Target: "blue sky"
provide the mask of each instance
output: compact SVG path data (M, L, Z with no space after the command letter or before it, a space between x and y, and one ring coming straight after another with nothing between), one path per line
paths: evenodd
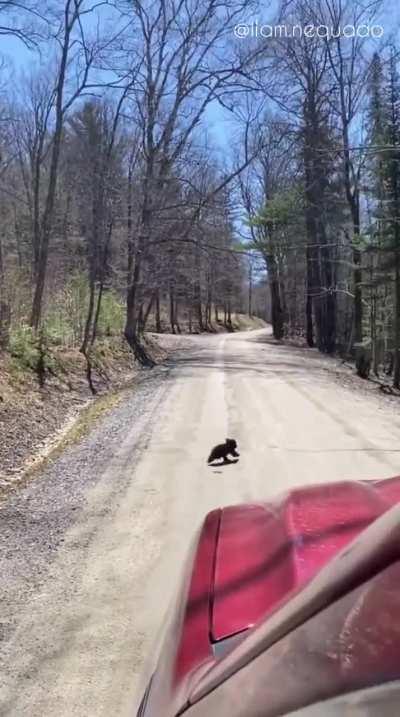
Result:
M3 37L1 43L1 54L7 58L9 68L11 83L12 77L22 72L31 70L34 65L40 66L40 58L37 52L29 50L20 40L12 37ZM221 150L227 150L231 133L228 122L224 118L224 112L217 103L213 103L207 110L206 117L207 129L212 142ZM115 11L103 8L95 13L86 15L86 22L88 30L95 32L100 14L102 22L113 22L115 15Z
M9 59L9 63L11 75L31 68L33 64L41 64L37 53L28 50L20 40L8 37L1 37L1 53ZM229 113L225 112L214 102L208 109L206 116L207 125L212 141L222 150L227 150L232 138L232 128L229 121ZM384 0L382 16L380 22L385 30L385 39L389 39L390 35L395 31L396 26L400 21L400 0ZM264 13L259 12L259 23L269 23L274 2L266 2ZM96 30L98 18L95 14L90 14L85 17L89 29ZM113 12L110 8L104 9L104 7L97 11L101 15L103 23L105 18L111 22L113 18Z
M8 37L1 37L1 53L9 57L16 68L22 68L30 65L35 54L29 51L21 41ZM383 5L383 11L380 20L385 30L385 37L388 38L394 30L396 26L400 21L400 4L399 0L384 0ZM88 27L92 27L95 30L99 15L104 19L112 20L115 15L111 9L102 9L88 16L86 20ZM260 22L270 22L272 2L268 2L264 18L262 12L258 13Z

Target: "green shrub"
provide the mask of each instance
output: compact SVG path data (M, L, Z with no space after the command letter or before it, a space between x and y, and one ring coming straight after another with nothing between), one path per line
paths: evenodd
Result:
M51 344L61 346L74 346L79 345L82 340L88 302L88 285L86 276L81 273L76 273L69 280L65 286L52 299L51 305L47 309L44 321L44 327L47 338Z
M32 328L27 325L21 324L20 326L12 329L10 333L9 342L9 349L10 353L18 362L23 367L27 367L33 370L36 369L39 357L39 350L38 341L34 334Z
M120 334L122 332L124 324L124 307L119 298L113 291L107 291L103 294L98 326L98 334L104 336L111 336Z
M17 362L20 367L29 369L36 372L40 369L54 371L55 367L55 359L51 354L49 348L49 338L43 329L39 335L36 335L31 327L27 325L22 324L18 327L13 329L10 334L9 349L11 355Z
M43 325L40 337L35 336L31 328L25 323L11 324L9 344L9 351L18 361L20 366L36 369L39 358L41 340L44 354L49 354L47 361L51 366L50 347L79 347L82 342L87 315L89 296L89 287L86 273L78 272L69 279L65 286L51 296L46 308L43 319ZM101 307L97 330L97 337L114 337L122 334L124 323L124 306L118 294L111 290L105 290L102 297Z

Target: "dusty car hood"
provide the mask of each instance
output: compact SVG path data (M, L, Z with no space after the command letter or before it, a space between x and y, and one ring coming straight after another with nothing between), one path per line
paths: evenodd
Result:
M266 617L286 596L302 587L339 551L373 521L400 499L400 483L398 479L381 481L349 482L312 486L292 491L273 503L234 506L221 509L216 547L214 575L210 597L211 631L212 641L219 641L253 626Z
M317 654L317 647L303 648L308 635L315 636L316 644L327 631L324 611L337 604L340 614L331 631L333 636L339 633L353 604L352 591L397 559L400 548L400 509L392 506L400 502L400 477L381 481L345 482L299 488L268 503L246 504L217 509L208 514L193 544L173 610L169 627L153 676L146 714L168 716L179 714L205 698L218 701L203 714L237 714L234 709L247 689L255 696L260 688L277 691L277 714L283 714L278 702L287 696L275 674L266 686L264 668L253 674L252 665L255 659L276 661L276 650L282 650L291 666L291 633L299 629L304 634L298 652L300 665L307 663L304 656ZM313 697L317 687L326 684L325 694L339 694L340 681L335 667L331 681L312 680ZM318 660L334 659L335 652L321 645ZM293 676L292 704L301 705L298 684ZM388 592L385 587L385 599L375 591L370 592L378 606L387 598ZM386 654L382 663L390 678L393 674ZM308 631L309 618L317 620L315 630ZM223 711L216 688L221 686ZM257 705L265 705L264 695L257 698ZM376 619L368 615L367 626ZM352 687L357 680L349 680L348 687ZM397 596L398 572L394 589ZM317 668L313 664L312 672L317 676Z

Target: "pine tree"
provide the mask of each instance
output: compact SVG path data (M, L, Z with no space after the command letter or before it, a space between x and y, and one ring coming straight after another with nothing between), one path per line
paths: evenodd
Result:
M372 353L372 362L374 373L378 376L383 345L386 341L385 326L389 318L383 314L387 306L388 290L388 275L381 263L386 241L384 225L385 209L385 185L384 181L385 153L388 144L387 129L387 105L384 94L386 79L383 64L379 53L375 53L371 62L369 86L368 137L368 144L370 149L367 169L368 183L367 193L370 206L371 225L369 229L369 241L367 247L367 253L369 261L369 301L370 305L369 320L369 325Z
M393 253L394 285L394 367L393 386L400 389L400 222L400 84L395 51L392 50L390 58L388 83L386 88L387 124L387 137L389 145L383 163L385 198L385 232L388 236Z

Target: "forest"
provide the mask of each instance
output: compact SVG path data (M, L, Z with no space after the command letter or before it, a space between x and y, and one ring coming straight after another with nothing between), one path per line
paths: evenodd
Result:
M387 31L389 3L384 0L282 0L275 9L245 0L111 0L105 3L88 0L0 0L0 351L22 358L44 382L54 347L79 349L87 361L89 382L91 363L99 341L123 336L139 363L152 366L144 332L214 332L219 325L231 331L234 311L270 320L275 340L295 338L320 351L354 360L359 376L387 376L395 388L400 388L400 89L397 27L392 17ZM265 38L250 25L257 12L270 29Z

